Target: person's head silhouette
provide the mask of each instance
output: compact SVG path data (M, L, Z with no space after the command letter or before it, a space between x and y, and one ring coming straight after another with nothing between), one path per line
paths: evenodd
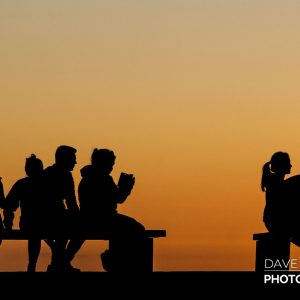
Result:
M68 171L72 171L73 170L76 163L76 149L70 146L62 145L58 147L55 153L55 161L58 166Z
M115 155L113 151L108 149L99 149L95 148L93 152L91 157L91 161L92 165L93 166L103 174L108 175L112 171L115 161L116 156Z
M37 158L33 153L30 157L26 158L25 167L25 171L28 177L33 177L41 175L43 170L43 164L41 160Z
M290 162L290 158L288 153L284 152L277 152L273 154L270 161L270 170L275 173L278 174L290 174L291 168L292 166Z
M262 190L265 191L267 187L268 183L268 178L273 175L275 175L282 179L284 179L285 174L290 174L291 169L292 165L291 166L290 158L288 153L279 151L273 154L270 161L264 164L261 185Z

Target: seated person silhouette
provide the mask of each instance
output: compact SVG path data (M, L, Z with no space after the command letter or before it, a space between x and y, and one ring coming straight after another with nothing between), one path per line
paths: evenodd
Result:
M261 184L262 191L265 191L265 199L266 201L264 211L263 220L268 231L285 236L291 237L294 244L300 246L300 221L298 216L300 207L300 175L292 176L285 180L285 176L290 173L292 165L291 164L289 154L285 152L275 152L272 156L270 161L264 164L263 168Z
M50 241L52 246L52 251L51 264L48 265L47 272L79 272L80 270L71 266L71 261L81 244L81 240L79 241L75 239L67 240L63 235L68 232L78 230L79 208L76 199L74 183L72 172L76 164L76 149L70 146L62 145L55 150L55 163L44 170L43 177L43 195L47 208L47 212L44 216L47 231L52 232L58 235L58 238Z
M41 229L42 219L42 210L41 183L43 171L43 162L33 154L30 157L26 158L25 167L25 171L27 176L15 182L3 202L4 214L4 221L3 221L6 230L11 230L13 226L14 213L20 206L21 214L19 224L20 229L34 235L36 233ZM38 258L41 246L41 240L36 238L32 238L28 240L28 263L27 272L35 272Z
M118 213L117 206L125 201L130 194L135 182L135 177L123 174L117 186L110 174L115 163L115 156L114 152L108 149L94 149L91 158L91 165L84 166L81 170L82 179L79 184L78 189L81 219L84 230L91 231L98 230L111 233L113 237L110 242L117 243L119 248L120 257L126 252L125 257L129 253L128 249L130 242L133 250L138 248L143 244L145 231L144 226L132 218ZM135 257L127 257L122 261L116 263L117 259L110 250L107 250L101 255L103 268L107 271L122 271L122 267L132 270L138 268L134 263ZM128 263L125 267L124 260Z

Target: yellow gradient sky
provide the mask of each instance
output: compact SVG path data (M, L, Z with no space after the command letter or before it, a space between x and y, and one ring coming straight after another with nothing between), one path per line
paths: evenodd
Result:
M136 185L130 197L120 208L120 212L133 216L150 229L167 229L168 238L155 240L154 267L156 271L207 270L253 270L255 249L252 233L265 230L262 221L264 195L259 188L261 167L278 150L289 152L293 163L292 175L300 173L300 84L300 3L296 0L109 0L54 0L50 1L30 0L0 0L0 136L1 142L0 171L6 194L16 180L24 176L24 161L32 152L40 157L46 166L54 163L54 151L59 144L68 144L78 149L78 163L73 172L76 184L80 181L80 168L88 163L92 149L104 147L113 149L118 159L112 174L116 181L121 171L135 173ZM26 270L26 242L4 241L0 248L0 271ZM84 271L102 270L98 256L106 247L107 243L88 241L73 262ZM37 270L44 270L49 260L49 250L44 245ZM298 256L299 249L294 249L293 255Z

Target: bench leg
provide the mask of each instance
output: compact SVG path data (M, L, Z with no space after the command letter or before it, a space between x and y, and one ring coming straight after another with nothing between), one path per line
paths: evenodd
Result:
M282 239L276 238L278 239L274 239L258 240L256 243L256 254L255 271L261 272L266 271L268 266L268 262L275 264L275 262L279 260L280 264L280 269L283 270L289 270L289 266L285 267L284 264L287 264L290 258L290 241L286 239ZM272 260L267 262L267 259ZM273 269L279 269L275 267Z

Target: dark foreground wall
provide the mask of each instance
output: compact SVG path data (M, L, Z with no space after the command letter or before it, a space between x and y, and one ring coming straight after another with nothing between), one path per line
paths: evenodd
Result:
M1 292L5 299L54 299L52 300L65 299L71 300L80 299L164 299L214 299L214 296L229 297L239 299L265 299L261 296L270 296L271 292L284 289L288 292L295 289L300 290L300 273L294 274L294 277L299 274L298 282L285 282L287 278L292 278L292 273L283 274L283 273L278 274L283 281L281 282L279 277L274 277L272 283L267 276L267 281L264 273L248 272L156 272L149 274L112 274L101 272L63 273L34 273L30 274L21 272L14 273L11 272L7 273L0 273Z

